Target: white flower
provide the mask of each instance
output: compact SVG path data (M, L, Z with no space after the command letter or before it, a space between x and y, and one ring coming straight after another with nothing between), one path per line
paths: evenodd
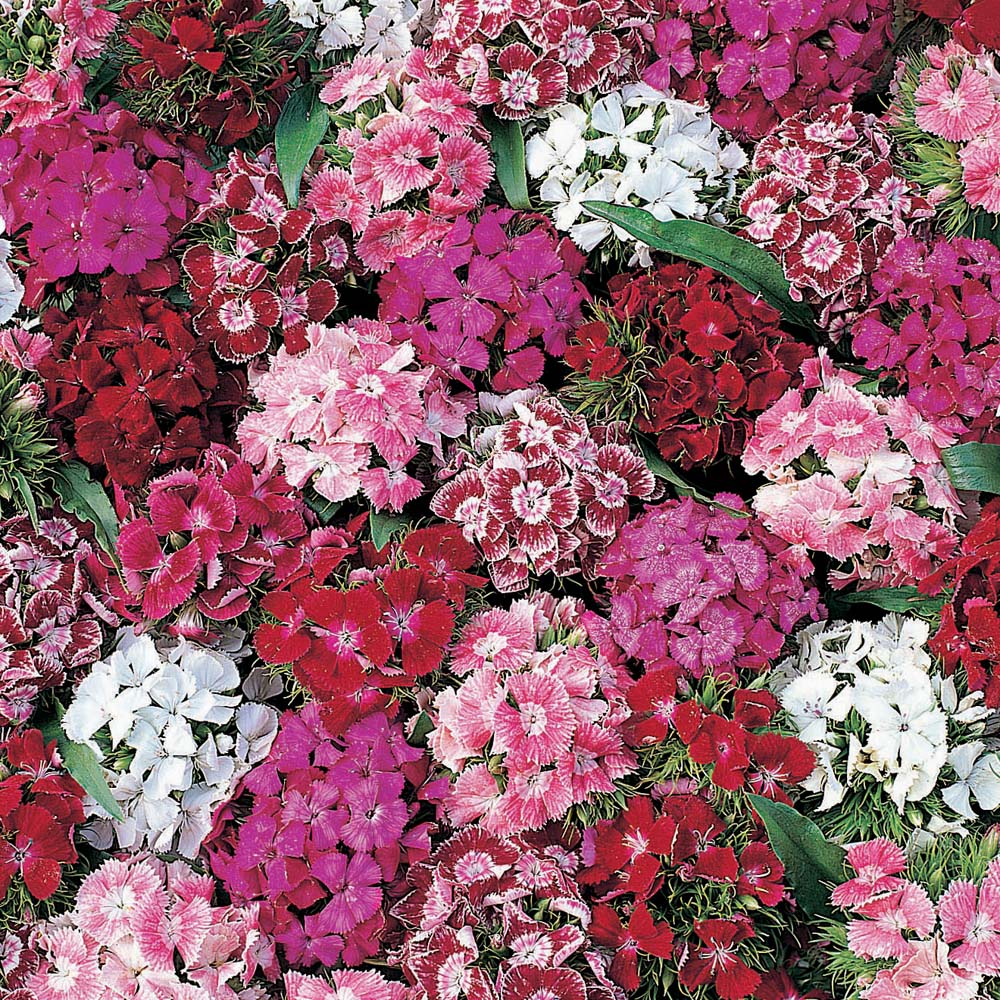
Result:
M942 790L942 798L953 810L969 820L977 820L977 814L970 803L973 796L982 810L991 811L1000 806L1000 759L995 752L982 756L986 745L980 741L973 741L954 748L948 755L947 760L958 776L958 781Z
M657 151L646 162L646 167L634 182L634 193L642 203L642 207L660 221L669 221L679 216L689 218L705 215L706 207L698 199L698 192L703 188L703 181L669 160Z
M190 731L176 725L162 735L147 721L141 721L136 724L128 743L136 750L129 771L142 779L144 797L154 799L166 798L173 792L181 792L190 786L192 778L192 758L198 748Z
M317 55L322 55L351 46L359 45L364 37L365 24L361 9L356 6L346 6L347 0L322 0L320 22L323 26L316 48Z
M834 763L838 753L834 748L820 745L813 748L816 756L816 764L812 773L801 783L801 787L808 791L822 794L822 799L818 807L819 811L825 811L834 807L844 799L845 788L836 775L834 768Z
M5 324L11 320L20 306L24 293L24 287L20 280L7 262L11 252L11 244L6 240L0 239L0 324ZM5 231L4 221L0 218L0 235Z
M251 766L266 758L277 733L279 717L275 710L267 706L256 703L246 703L241 705L236 714L237 739L236 744L236 754L239 760Z
M364 34L360 49L361 54L377 54L388 60L398 59L408 54L413 46L412 35L408 23L416 14L416 8L403 0L380 0L372 9L365 19Z
M140 687L129 687L122 689L115 678L113 668L105 662L98 662L80 684L62 720L62 726L68 737L75 742L88 744L99 756L104 753L92 737L105 726L109 728L112 748L116 747L128 735L135 723L138 711L151 703L148 691Z
M798 730L800 739L806 743L820 742L826 738L828 721L843 722L852 706L852 688L846 687L828 670L815 670L794 679L779 693L779 701Z
M574 105L567 105L557 110L558 115L544 134L532 136L525 145L525 163L529 176L536 178L545 175L564 183L571 183L586 156L587 144L582 137L586 127L586 112Z
M217 789L204 784L197 784L186 790L182 797L174 826L178 839L178 853L188 858L196 858L202 843L212 828L212 816L215 806L222 800Z
M626 157L632 159L642 158L650 153L652 146L647 142L639 141L635 137L653 129L655 125L654 111L647 105L632 122L627 122L622 97L619 92L614 92L596 101L591 111L591 124L593 129L608 137L591 141L587 144L590 150L603 156L610 156L617 149Z

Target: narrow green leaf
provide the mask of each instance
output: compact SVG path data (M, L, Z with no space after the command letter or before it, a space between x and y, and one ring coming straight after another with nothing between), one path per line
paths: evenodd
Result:
M843 848L829 842L815 823L789 806L752 793L748 798L765 825L771 846L784 866L796 900L805 912L811 915L829 913L829 890L824 883L836 885L845 881Z
M92 478L88 469L80 462L68 461L55 471L54 484L60 503L65 510L94 525L95 536L99 544L111 555L115 555L119 529L119 523L110 499L102 486Z
M317 493L312 485L308 484L302 491L302 497L307 506L316 514L321 524L325 526L330 524L336 514L343 505L339 502L331 501Z
M409 742L415 746L426 746L428 737L430 733L434 728L434 724L431 718L427 712L421 712L417 718L412 731Z
M487 109L483 113L483 121L491 136L491 145L498 180L510 206L516 209L526 210L531 208L527 185L525 159L525 146L522 129L519 122L499 119Z
M18 493L20 495L33 527L37 531L39 527L39 522L37 506L29 484L24 475L17 469L13 469L11 473Z
M837 592L832 595L830 603L834 605L842 605L869 604L887 611L894 612L915 614L922 617L936 617L941 611L945 600L944 596L931 596L920 592L918 588L913 586L898 586L900 587L882 588L845 593Z
M64 712L62 705L56 702L56 715L42 724L40 728L46 741L56 740L66 770L107 813L119 821L124 821L124 816L118 803L114 798L104 776L100 760L90 747L70 740L63 729L61 723Z
M676 220L661 222L643 209L597 201L583 201L583 207L594 215L610 222L655 249L708 266L733 279L753 295L758 295L781 312L787 321L808 330L815 328L815 320L810 308L802 302L795 302L789 295L789 284L779 263L766 251L752 243L715 226L691 220Z
M408 523L401 517L381 513L371 510L369 517L369 524L372 540L377 549L381 551L393 536L404 529Z
M325 137L329 121L329 115L316 87L304 85L294 92L285 103L276 125L274 137L276 161L289 205L293 207L297 206L300 183L304 171L317 148Z
M944 449L942 453L943 461L952 483L956 489L1000 494L1000 444L965 443Z
M739 517L749 517L748 513L717 502L702 493L689 483L669 464L662 457L650 443L643 438L639 436L638 444L646 463L647 467L653 475L671 484L678 495L691 497L701 502L720 509Z

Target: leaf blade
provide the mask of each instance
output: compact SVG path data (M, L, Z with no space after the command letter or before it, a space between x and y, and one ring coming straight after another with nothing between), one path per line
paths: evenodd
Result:
M942 452L942 458L952 484L957 489L1000 494L1000 445L971 442L946 448Z
M93 525L97 541L110 555L115 556L119 527L118 519L113 506L103 487L92 478L88 469L79 461L67 461L54 472L55 490L64 509Z
M752 243L722 229L705 223L683 219L661 222L649 213L639 208L596 201L583 201L583 207L594 215L610 222L655 249L708 266L731 278L752 294L758 295L775 308L791 323L810 330L816 326L812 312L803 302L794 302L789 293L790 286L779 263L766 251Z
M748 798L763 822L772 848L785 867L785 871L795 890L795 898L804 911L812 915L829 913L829 891L823 886L822 881L839 884L845 880L843 848L828 841L815 823L789 806L755 794L749 794Z
M378 551L382 550L394 535L405 529L408 523L401 517L380 513L372 509L369 515L369 527L372 541Z
M511 208L526 210L531 208L530 196L528 191L525 158L525 145L520 122L499 119L493 113L486 110L483 116L483 121L491 136L491 148L496 166L497 178Z
M276 124L274 136L276 162L289 205L292 209L297 206L301 178L313 154L325 137L329 120L325 106L320 99L318 88L311 86L302 86L287 99Z
M843 593L834 593L831 604L839 605L870 604L885 611L916 614L922 616L937 616L940 612L946 599L942 596L933 596L922 593L916 586L899 586Z

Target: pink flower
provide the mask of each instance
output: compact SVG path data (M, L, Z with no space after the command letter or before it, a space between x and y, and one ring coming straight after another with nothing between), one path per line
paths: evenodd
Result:
M972 882L955 881L950 884L938 902L938 913L940 918L943 938L948 943L958 942L951 955L952 961L961 968L971 973L994 976L1000 973L1000 874L994 865L978 891Z
M418 121L400 117L384 125L374 137L356 150L352 162L352 174L356 184L378 210L397 201L409 192L427 187L434 177L433 168L423 161L436 159L439 147L439 139L429 126Z
M764 46L755 46L742 39L729 43L723 52L721 66L717 81L719 90L725 97L733 98L747 86L758 87L768 101L772 101L787 93L793 82L791 45L787 38L773 36Z
M38 1000L101 1000L105 994L96 950L89 949L84 936L78 929L68 927L48 928L45 933L47 957L41 964L38 971L29 978L30 988Z
M966 200L972 207L983 207L987 212L1000 213L1000 147L994 137L976 138L958 153L962 166Z
M847 863L857 872L854 877L834 888L831 899L834 905L845 908L863 904L875 897L895 889L904 883L902 879L894 877L905 869L907 862L903 849L889 839L881 838L854 845L847 852Z
M327 104L332 105L344 101L338 109L339 113L350 114L367 101L384 93L390 81L390 77L385 60L379 55L358 55L349 62L336 68L320 93L321 100Z
M860 460L866 458L888 443L885 421L866 398L856 391L838 383L831 392L819 394L810 407L814 419L812 444L821 458L825 459L832 454Z
M779 0L764 5L756 0L726 0L726 14L734 31L746 38L758 40L770 35L779 35L793 32L802 22L804 15L804 6L801 0Z
M76 912L80 928L101 945L112 947L132 932L132 920L141 905L149 898L158 897L160 883L152 869L144 865L130 864L110 858L85 881L78 894Z
M863 919L852 919L847 926L848 945L854 953L865 958L901 958L908 952L908 942L904 936L904 931L915 931L921 936L928 936L936 923L934 906L924 888L912 882L904 881L899 887L854 908L854 912Z
M512 704L505 701L498 706L494 718L494 747L503 752L512 753L532 763L553 764L559 755L569 748L576 726L576 722L565 687L557 679L531 673L514 675L508 680L507 688Z
M968 62L963 66L959 82L953 88L947 70L928 69L921 76L921 81L915 92L915 121L920 128L951 141L965 142L981 136L1000 111L1000 106L993 94L988 77Z
M312 178L304 203L307 207L313 211L321 222L342 221L348 222L355 233L363 232L372 208L358 188L352 175L344 169L324 165Z

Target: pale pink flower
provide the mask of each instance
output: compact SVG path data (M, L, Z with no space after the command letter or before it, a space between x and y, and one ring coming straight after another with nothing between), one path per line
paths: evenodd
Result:
M372 208L368 201L358 188L350 173L342 168L324 166L312 179L304 202L305 206L314 212L320 222L343 221L348 222L355 233L363 232Z
M887 443L885 423L872 404L856 391L840 383L835 383L829 392L817 394L810 407L815 421L811 443L820 457L826 459L831 453L848 458L865 459Z
M854 953L865 958L902 958L907 952L908 944L903 931L915 931L924 937L930 933L936 922L934 907L926 891L921 886L905 880L902 885L888 894L877 897L855 908L855 913L863 919L851 920L847 926L848 944Z
M501 794L495 778L490 772L487 764L477 764L463 769L453 782L446 803L446 810L453 826L458 827L480 820L487 828L499 805Z
M536 649L534 614L527 602L515 602L510 610L492 609L476 616L465 628L460 645L455 650L452 661L452 670L459 676L488 665L499 671L514 671L524 666Z
M994 136L986 136L972 141L958 154L963 167L963 180L966 200L972 207L982 207L989 212L1000 213L1000 144Z
M532 673L513 675L508 682L508 691L514 704L504 701L497 708L494 719L494 748L502 752L513 753L533 763L550 764L569 748L576 726L576 721L566 689L557 679Z
M358 56L335 69L329 80L320 92L320 99L327 104L337 104L342 101L337 111L346 114L355 110L366 101L384 93L390 81L390 77L385 60L379 55Z
M526 830L540 829L548 822L562 817L574 802L570 776L557 768L544 768L526 761L517 761L508 756L506 763L508 771L508 782L497 810L483 819L483 827L502 836Z
M80 889L77 901L77 920L81 929L102 945L112 946L132 932L131 924L142 903L152 896L162 900L161 881L149 865L125 863L111 858L86 879Z
M28 983L37 1000L102 1000L104 993L96 950L89 949L82 931L64 926L46 929L45 934L48 956Z
M812 407L804 407L802 392L793 389L785 392L776 402L757 418L753 436L744 452L742 460L745 469L752 474L787 465L799 457L808 449L814 429L815 417Z
M966 971L978 974L995 975L1000 973L1000 886L997 881L986 878L978 893L974 884L966 881L953 881L937 903L944 941L959 943L952 953L953 962Z
M915 102L914 114L917 125L926 131L951 141L964 142L980 136L1000 111L1000 106L993 95L988 77L967 62L956 86L952 87L947 70L926 69L914 94Z
M834 888L831 898L834 906L847 907L865 903L876 896L897 888L904 880L894 877L904 870L907 862L903 850L891 840L880 838L853 845L847 852L847 863L856 871L854 877Z

